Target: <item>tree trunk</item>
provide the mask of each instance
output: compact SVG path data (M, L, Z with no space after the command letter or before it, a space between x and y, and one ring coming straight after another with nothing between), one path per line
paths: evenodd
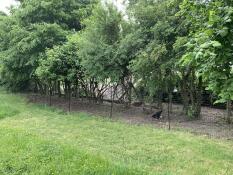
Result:
M168 117L169 131L171 128L171 120L170 116L171 110L172 98L172 94L170 91L169 95L169 99L168 108Z
M34 80L34 84L35 82L34 87L34 91L33 89L34 94L37 94L38 92L38 81L36 80Z
M228 100L227 103L227 108L226 106L227 110L227 123L230 124L231 124L231 115L232 117L231 106L232 108L231 100Z
M130 76L128 82L128 89L129 87L128 92L129 92L128 95L129 107L131 107L132 101L132 84L133 86L132 81L132 76Z
M189 74L190 73L184 74L186 73L182 72L182 78L180 84L181 95L183 106L183 110L184 114L186 114L187 116L188 112L190 99L189 100L189 95L188 88L189 90L188 84L189 78L188 80Z
M114 95L113 91L113 87L111 87L111 107L110 114L110 118L112 118L113 112L114 96L113 93Z
M69 82L68 89L69 93L68 91L69 94L69 113L71 110L71 86Z
M61 97L61 84L59 80L57 83L57 87L58 97Z
M64 90L65 94L65 98L66 100L69 96L68 83L66 80L64 83Z
M199 77L196 87L193 92L194 98L194 102L193 106L194 110L193 116L195 119L199 119L201 116L200 117L201 112L202 96L202 77Z
M75 93L75 97L78 98L79 92L78 93L78 88L79 84L78 86L78 80L75 84L75 90L74 88Z
M49 86L49 106L52 106L52 98L51 100L52 96L52 86L50 81Z
M183 104L183 108L186 115L192 119L198 119L200 118L202 99L202 77L197 78L194 70L190 68L190 69L187 73L183 75L181 83L181 93Z
M49 95L50 97L49 93L50 95L49 86L47 85L45 85L45 95L47 103L48 105L49 103Z
M159 90L157 98L158 102L157 100L157 107L161 110L163 110L162 99L163 101L163 94L162 90Z
M181 89L181 94L183 106L183 110L186 115L188 114L189 102L189 97L187 89L188 88L186 83L183 82Z

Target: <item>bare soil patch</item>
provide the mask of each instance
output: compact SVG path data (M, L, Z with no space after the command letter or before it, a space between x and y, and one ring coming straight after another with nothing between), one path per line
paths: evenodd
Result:
M171 128L177 130L178 129L186 130L193 133L203 135L210 137L228 139L233 141L233 124L229 125L224 119L224 115L225 111L221 109L217 109L206 107L202 107L201 120L188 120L186 116L182 114L182 106L178 104L173 104L172 108L171 121ZM120 120L132 124L142 125L145 124L149 124L155 127L164 128L168 128L167 112L164 110L163 115L163 119L157 120L152 118L150 114L144 114L142 107L137 107L133 106L130 108L126 108L120 104L114 104L112 120ZM78 112L83 112L88 113L92 115L105 117L109 117L111 108L110 104L106 102L102 104L96 104L91 101L87 100L79 100L74 97L71 101L71 111ZM52 99L52 106L58 107L68 112L68 101L64 98L59 98L54 96ZM49 98L45 96L30 94L31 95L26 95L30 102L34 103L38 103L49 104ZM167 104L163 104L165 109Z

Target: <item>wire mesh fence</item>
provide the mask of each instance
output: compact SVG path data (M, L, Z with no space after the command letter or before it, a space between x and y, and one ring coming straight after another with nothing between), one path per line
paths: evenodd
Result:
M179 130L185 130L197 134L204 135L210 137L229 139L233 140L233 124L228 124L226 121L226 111L223 105L215 106L209 104L206 99L201 108L201 117L198 119L190 119L184 112L183 106L180 102L180 97L173 94L172 102L169 109L168 107L169 105L166 98L163 100L162 107L162 113L160 119L156 119L151 116L160 110L156 103L144 103L144 104L134 101L129 105L121 102L115 96L114 103L111 102L111 97L109 92L105 92L108 93L101 102L95 100L95 99L83 97L74 97L72 96L70 100L64 96L65 97L58 97L56 94L50 97L45 95L35 94L26 95L28 96L30 102L43 104L50 105L61 108L65 111L84 112L92 115L104 117L112 118L112 120L119 120L123 121L127 123L139 125L148 124L158 128L168 129L170 124L172 131ZM170 121L168 115L168 111L170 108Z

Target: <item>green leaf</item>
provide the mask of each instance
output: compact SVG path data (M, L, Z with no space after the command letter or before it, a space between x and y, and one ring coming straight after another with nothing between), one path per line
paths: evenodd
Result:
M220 42L216 41L212 41L211 43L213 47L218 48L220 48L222 46Z

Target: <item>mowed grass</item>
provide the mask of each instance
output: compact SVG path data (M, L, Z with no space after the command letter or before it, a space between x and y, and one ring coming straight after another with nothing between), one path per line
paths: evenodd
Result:
M139 126L131 125L120 122L114 122L109 119L91 116L81 113L77 113L67 114L58 109L40 105L28 104L25 99L18 95L9 94L4 91L0 91L0 174L4 174L19 175L24 174L37 175L50 175L54 174L59 175L74 175L78 174L95 175L128 175L135 174L168 175L178 174L189 175L215 175L233 175L233 142L229 141L210 139L188 133L177 131L169 131L153 128L149 126Z

